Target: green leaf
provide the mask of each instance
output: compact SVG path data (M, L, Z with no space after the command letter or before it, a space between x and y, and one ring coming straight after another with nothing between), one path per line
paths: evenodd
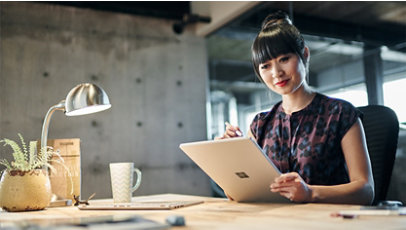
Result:
M37 141L30 141L29 154L29 165L32 165L35 159L37 154L36 155L37 145Z
M28 161L28 156L27 147L25 142L24 139L20 133L18 133L18 137L19 136L23 149L22 147L23 153L23 154L25 161Z
M0 139L0 143L4 143L4 146L10 146L13 151L12 155L15 160L9 163L6 159L0 159L0 165L4 165L9 170L15 170L28 171L39 168L47 167L54 171L55 169L50 163L51 161L61 163L59 164L64 165L64 159L60 156L59 151L55 151L52 147L47 146L40 149L40 152L37 152L37 141L30 141L28 151L26 144L22 135L18 133L19 138L21 142L21 148L15 141L5 138L1 140ZM56 160L52 159L54 155L58 156ZM70 174L69 170L64 166L65 170Z
M1 159L0 162L0 164L4 166L9 170L13 169L12 168L12 167L9 162L5 159Z
M19 155L23 156L23 155L22 151L20 147L15 141L5 138L2 142L5 142L4 146L5 146L9 145L12 149L14 152L15 153L19 154Z

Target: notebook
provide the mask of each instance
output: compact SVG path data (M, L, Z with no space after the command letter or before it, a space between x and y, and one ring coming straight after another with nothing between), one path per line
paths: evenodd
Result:
M88 205L79 205L78 208L82 210L168 210L180 208L200 204L204 201L199 201L193 200L195 201L147 201L127 203L91 203Z
M291 201L277 193L270 192L270 184L280 175L279 171L254 140L248 137L228 138L227 139L203 141L180 144L180 148L214 181L230 196L235 200L239 202L264 202L287 203Z

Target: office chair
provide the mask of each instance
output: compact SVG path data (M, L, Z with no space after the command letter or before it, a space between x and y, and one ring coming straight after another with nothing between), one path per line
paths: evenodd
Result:
M399 132L399 123L396 115L393 110L387 107L379 105L370 105L357 108L363 113L363 117L362 121L366 136L366 140L372 167L375 186L375 197L372 205L376 205L380 202L385 200L387 195L395 159Z

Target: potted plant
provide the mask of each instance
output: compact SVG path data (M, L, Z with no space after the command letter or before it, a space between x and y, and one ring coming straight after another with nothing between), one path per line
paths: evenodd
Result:
M37 154L37 145L36 141L31 141L28 148L21 134L18 134L21 142L21 146L14 141L7 138L0 140L0 143L4 143L4 146L10 146L13 152L12 153L14 160L10 162L5 159L0 159L0 164L6 167L2 174L0 181L0 207L7 211L22 211L41 210L46 208L49 204L52 196L50 180L49 179L48 168L52 169L50 162L53 154L59 154L55 151L50 147L41 150Z

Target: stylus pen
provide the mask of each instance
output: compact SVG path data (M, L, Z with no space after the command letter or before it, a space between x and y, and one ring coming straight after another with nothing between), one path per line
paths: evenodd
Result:
M241 131L237 130L235 130L235 133L238 134L236 135L241 137L242 135ZM228 122L226 121L225 123L226 127L231 126L233 126Z

